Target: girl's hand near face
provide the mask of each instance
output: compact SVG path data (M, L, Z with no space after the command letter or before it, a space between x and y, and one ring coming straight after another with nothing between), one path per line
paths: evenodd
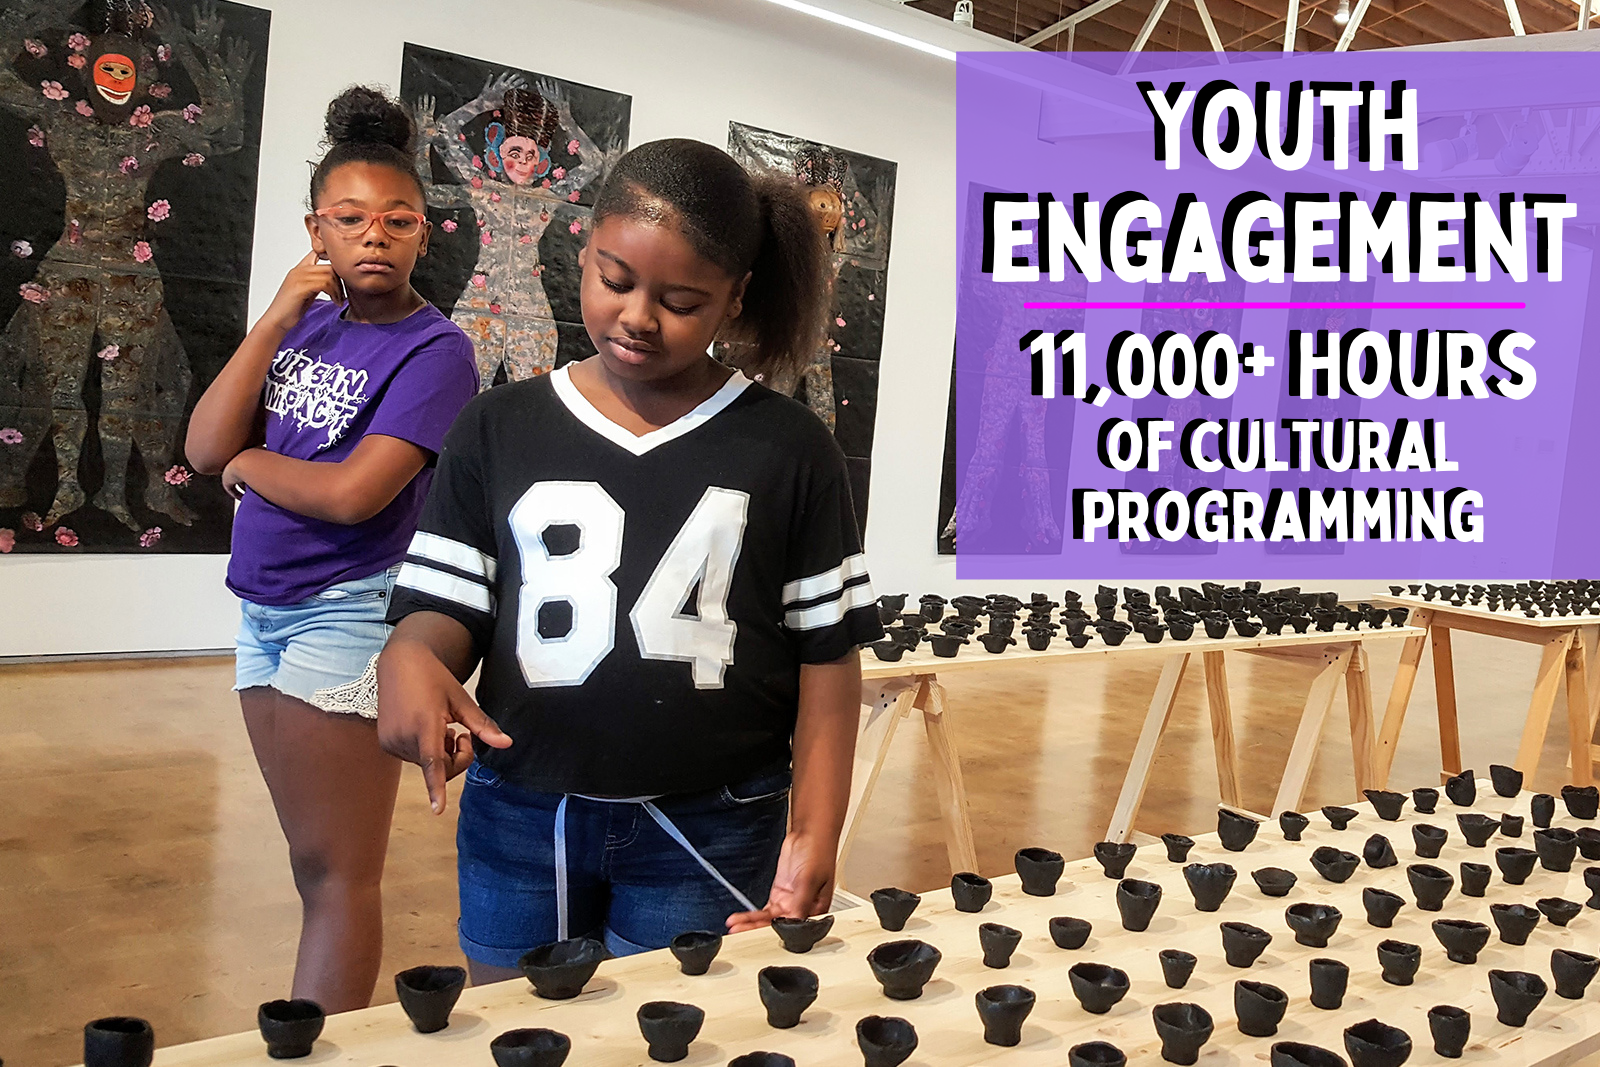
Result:
M325 293L337 303L343 303L345 296L343 286L330 263L320 261L318 253L313 250L289 271L263 319L271 321L285 333L296 324L319 293Z

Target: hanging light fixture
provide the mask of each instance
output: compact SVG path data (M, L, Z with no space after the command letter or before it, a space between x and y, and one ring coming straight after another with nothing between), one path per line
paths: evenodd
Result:
M1337 8L1332 17L1334 24L1342 28L1348 24L1351 16L1350 4L1349 0L1339 0Z

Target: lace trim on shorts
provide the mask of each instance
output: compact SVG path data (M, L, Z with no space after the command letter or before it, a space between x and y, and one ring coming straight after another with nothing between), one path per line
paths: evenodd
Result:
M318 690L313 694L310 702L321 710L332 713L355 714L365 718L373 719L377 718L378 692L376 665L380 653L372 656L364 672L357 678L347 683Z

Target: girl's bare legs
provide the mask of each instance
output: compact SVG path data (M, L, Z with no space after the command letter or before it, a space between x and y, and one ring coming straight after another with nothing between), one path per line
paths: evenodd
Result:
M401 767L400 762L380 751L374 722L357 716L329 714L266 686L241 690L240 697L250 738L288 844L295 883L304 907L292 995L314 1000L331 1014L368 1006L374 990L382 956L381 880Z

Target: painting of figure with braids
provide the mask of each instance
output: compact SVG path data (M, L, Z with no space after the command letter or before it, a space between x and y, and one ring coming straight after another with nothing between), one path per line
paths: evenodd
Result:
M590 227L592 202L609 167L626 150L631 100L628 96L409 44L404 49L400 97L413 111L419 132L419 169L428 186L429 214L435 225L433 250L413 276L418 289L458 324L475 343L482 387L533 377L592 353L578 313L577 254Z
M0 12L0 271L0 551L227 552L233 507L215 479L192 478L179 448L184 423L200 391L244 334L269 12L241 5L208 3L180 11L142 0L5 0Z
M806 188L813 212L831 250L832 298L819 347L807 367L763 384L804 401L832 431L849 461L859 525L865 527L872 442L874 430L886 284L896 176L896 163L797 137L732 122L729 131L729 153L748 167L759 167L797 178ZM727 349L725 356L737 361L737 353Z

